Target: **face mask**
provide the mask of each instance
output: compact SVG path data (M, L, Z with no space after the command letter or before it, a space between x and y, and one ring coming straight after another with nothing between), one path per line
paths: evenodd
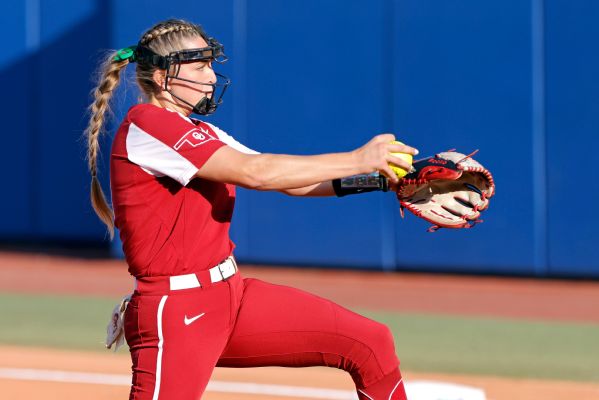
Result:
M208 115L214 113L219 105L222 104L222 98L227 88L231 82L229 78L216 72L217 80L215 83L201 82L178 77L181 64L198 61L223 63L227 61L227 57L224 53L224 47L213 38L208 38L208 47L193 49L188 49L172 52L166 56L162 56L157 54L147 47L140 45L132 46L119 50L113 60L117 62L122 61L127 59L131 62L137 62L141 64L151 65L167 71L164 84L164 90L171 94L171 95L192 108L192 112L201 115ZM176 95L168 89L168 83L170 79L175 79L201 85L210 86L212 90L212 95L210 98L206 96L195 104L189 102ZM174 73L169 72L174 68Z

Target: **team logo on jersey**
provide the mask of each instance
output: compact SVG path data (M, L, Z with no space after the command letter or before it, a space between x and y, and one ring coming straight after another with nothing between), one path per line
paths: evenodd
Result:
M177 151L182 148L186 143L195 148L211 140L217 139L213 136L208 128L202 127L200 126L189 131L182 136L173 147Z

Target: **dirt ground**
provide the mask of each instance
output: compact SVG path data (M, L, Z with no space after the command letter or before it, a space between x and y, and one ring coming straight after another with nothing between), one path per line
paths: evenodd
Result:
M599 385L595 384L554 381L503 378L493 377L414 373L409 371L404 371L405 381L427 380L456 383L484 389L488 400L516 399L521 400L543 399L560 400L599 400ZM115 354L110 353L80 352L30 348L8 347L0 347L0 367L46 369L67 371L90 372L129 375L130 361L127 351L123 350ZM245 382L335 389L353 391L353 384L348 374L336 369L316 367L297 369L269 367L265 368L237 369L216 368L212 380L223 382ZM30 399L59 400L84 398L90 400L126 399L128 395L128 387L124 386L12 380L0 379L0 390L3 399ZM302 397L282 397L259 395L230 394L208 391L203 398L209 400L217 400L298 399Z
M242 274L276 283L294 286L331 299L345 306L412 312L463 315L494 316L530 319L599 322L599 282L439 275L280 268L241 265ZM132 289L132 280L127 273L125 262L117 260L100 261L13 253L0 253L0 292L33 293L51 293L114 296L116 300ZM468 385L484 389L489 400L518 399L599 400L599 384L558 381L515 379L492 377L413 373L403 370L406 381L431 380ZM0 346L0 368L29 368L129 375L130 371L129 357L125 349L116 354L108 354ZM352 390L354 386L346 373L328 368L285 369L281 368L230 369L216 368L213 380L223 382L246 382ZM127 398L127 386L19 380L0 378L0 391L3 399L79 399L100 400ZM243 400L293 398L264 395L231 394L208 391L204 398L210 400L238 399Z

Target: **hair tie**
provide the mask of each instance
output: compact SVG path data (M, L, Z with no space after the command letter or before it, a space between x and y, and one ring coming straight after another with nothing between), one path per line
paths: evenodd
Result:
M126 47L121 49L117 51L116 55L113 57L112 61L114 62L118 62L126 60L129 60L130 62L134 62L136 61L135 52L137 45L131 45L133 46Z

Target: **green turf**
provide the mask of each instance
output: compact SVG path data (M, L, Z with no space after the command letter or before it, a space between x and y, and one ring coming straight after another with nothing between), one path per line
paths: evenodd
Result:
M542 378L599 382L599 324L530 321L511 319L502 319L377 312L361 310L364 315L387 324L394 333L397 352L404 368L408 370L492 375L527 378Z
M393 313L357 310L367 316L385 323L393 330L398 354L405 370L433 372L478 374L530 378L542 378L599 382L599 324L526 321L510 319L500 319ZM0 343L28 346L44 346L60 348L105 351L103 345L105 327L112 309L119 299L66 296L38 296L15 294L0 294Z
M61 296L40 296L9 294L0 294L0 343L31 346L44 346L75 349L104 350L103 343L105 339L106 326L112 309L119 299L110 299L87 297Z

